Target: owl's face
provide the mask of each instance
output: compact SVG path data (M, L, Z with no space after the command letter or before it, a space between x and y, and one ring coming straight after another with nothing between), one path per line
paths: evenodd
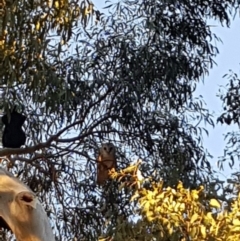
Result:
M100 149L100 155L103 156L110 156L115 157L116 149L115 151L115 146L111 143L106 143L102 144L102 145Z

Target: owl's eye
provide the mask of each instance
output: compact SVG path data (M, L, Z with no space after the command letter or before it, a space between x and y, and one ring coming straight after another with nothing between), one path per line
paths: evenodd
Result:
M109 149L110 153L111 152L113 148L111 146Z

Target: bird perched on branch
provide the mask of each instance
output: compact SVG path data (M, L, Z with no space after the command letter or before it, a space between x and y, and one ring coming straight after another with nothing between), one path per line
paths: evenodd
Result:
M24 123L26 119L26 117L16 111L16 107L15 106L13 110L10 114L10 116L9 117L6 113L2 118L2 121L5 126L3 133L2 140L3 147L12 148L19 148L23 145L24 145L26 140L26 136L23 130L22 131L22 126Z
M111 170L115 170L116 168L117 163L116 162L116 150L115 146L111 143L104 143L99 149L99 151L97 159L97 184L102 185L108 180L109 176L109 171Z

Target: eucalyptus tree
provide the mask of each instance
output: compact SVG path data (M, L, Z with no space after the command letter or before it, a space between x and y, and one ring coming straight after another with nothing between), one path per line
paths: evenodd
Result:
M180 179L186 187L193 188L198 184L209 183L212 172L207 153L202 146L202 132L207 130L198 125L203 121L213 125L210 113L204 106L203 100L193 98L193 93L198 82L204 78L214 63L214 57L218 54L218 50L211 40L218 40L207 23L208 18L213 18L229 26L231 13L238 7L236 1L157 1L150 1L122 1L108 5L104 14L95 9L92 3L83 0L78 4L73 1L31 2L19 1L3 5L1 27L1 60L0 80L3 97L2 108L8 113L13 105L21 106L27 118L25 129L28 136L26 148L1 150L4 165L29 185L32 190L36 192L44 204L53 225L57 240L96 240L102 233L113 235L117 222L134 218L135 207L130 203L128 190L118 190L120 183L130 178L108 183L102 187L96 186L96 155L99 145L103 142L112 142L117 148L118 169L127 168L133 159L142 158L141 174L156 181L163 178L166 185L175 186Z

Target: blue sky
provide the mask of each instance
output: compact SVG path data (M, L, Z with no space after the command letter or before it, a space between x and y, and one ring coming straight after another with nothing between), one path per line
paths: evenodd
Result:
M198 86L196 91L195 96L202 95L206 103L209 110L214 113L215 123L217 118L222 112L222 103L217 95L219 89L227 84L227 79L222 79L223 75L229 72L229 70L232 70L238 74L240 73L239 62L240 64L240 49L239 45L240 41L240 36L239 32L240 28L240 16L236 14L236 18L232 22L230 28L222 27L220 23L216 22L211 25L215 25L210 29L219 37L220 37L223 43L219 42L217 44L219 51L219 55L215 58L216 66L209 70L209 76L205 76L204 83L200 82ZM213 155L212 166L217 168L217 163L218 157L223 155L223 153L226 143L224 140L224 134L232 130L238 130L237 126L230 126L222 125L218 123L214 128L206 126L209 132L209 136L204 136L204 147ZM94 1L95 5L101 12L103 7L110 4L105 4L105 0ZM229 177L231 171L227 164L225 165L224 172L221 172L223 177ZM240 168L236 165L235 165L235 170ZM110 2L116 2L115 0Z
M230 28L222 27L220 23L215 23L216 26L212 28L212 31L218 35L221 39L223 43L217 43L219 54L214 61L218 64L212 68L209 72L209 76L205 77L204 83L200 83L196 91L196 95L202 95L210 111L214 112L216 119L222 112L222 103L216 95L221 87L227 85L227 79L223 79L222 76L232 70L238 74L240 73L239 69L240 57L240 47L239 49L240 37L239 33L240 25L240 17L237 15L235 20L231 24ZM210 127L208 128L209 132L209 137L205 136L204 139L204 145L214 157L212 161L212 165L216 167L217 157L223 155L224 148L226 144L223 135L232 130L236 130L240 129L236 126L229 126L217 124L214 129ZM230 170L226 164L226 169L224 172L225 175L229 176ZM236 164L234 168L239 168Z

